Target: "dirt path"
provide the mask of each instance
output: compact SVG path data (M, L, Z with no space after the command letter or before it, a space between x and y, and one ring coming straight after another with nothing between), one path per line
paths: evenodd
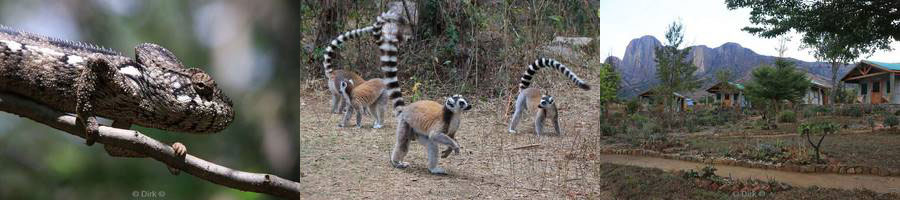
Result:
M793 186L802 187L818 186L820 187L846 189L863 188L882 193L896 193L900 194L900 177L883 177L864 175L813 174L788 172L774 170L770 170L721 165L713 165L718 169L716 173L721 176L727 176L744 179L749 178L764 180L768 180L772 179L789 184ZM626 165L657 168L668 171L697 169L708 165L706 164L658 158L623 155L615 155L603 154L598 157L601 162Z

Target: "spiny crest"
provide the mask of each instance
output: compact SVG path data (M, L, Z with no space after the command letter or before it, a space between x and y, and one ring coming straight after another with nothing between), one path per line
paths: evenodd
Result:
M531 83L533 77L537 72L540 68L549 67L555 68L557 70L562 73L570 79L580 88L586 90L590 90L590 86L588 85L566 66L555 60L547 58L541 58L533 62L535 63L530 64L521 78L520 89L525 89L529 87Z
M117 55L121 56L122 54L118 52L111 49L92 44L74 41L65 40L56 38L39 35L24 31L4 25L0 25L0 32L5 33L11 35L19 35L24 36L31 39L40 41L41 40L47 41L49 43L57 46L81 50L106 54L111 55Z

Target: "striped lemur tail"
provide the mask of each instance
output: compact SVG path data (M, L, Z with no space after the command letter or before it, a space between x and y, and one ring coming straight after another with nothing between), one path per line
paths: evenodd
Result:
M552 59L546 58L540 58L530 65L524 74L522 75L520 84L519 85L520 90L528 88L531 84L531 80L536 72L541 68L548 67L552 67L565 75L570 79L580 88L584 90L590 90L590 86L581 79L573 72L569 68L557 61Z
M374 33L378 38L377 42L380 52L381 69L384 74L384 81L386 86L385 90L385 94L387 94L393 108L395 116L403 112L403 108L406 104L403 99L398 80L398 56L399 52L398 45L401 40L399 26L407 22L395 14L386 12L377 17L374 27L379 30ZM383 26L391 22L393 25Z
M345 42L349 40L357 38L364 34L369 33L375 32L375 35L380 35L380 33L376 33L382 28L376 22L376 25L369 26L362 28L349 31L343 33L334 39L327 45L324 55L323 67L327 78L331 78L333 69L331 67L332 63L332 59L336 56L337 52L336 52L341 46Z

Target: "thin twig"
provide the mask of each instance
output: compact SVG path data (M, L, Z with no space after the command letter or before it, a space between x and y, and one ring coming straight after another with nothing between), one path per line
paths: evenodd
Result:
M111 145L140 153L172 167L188 173L213 183L236 189L267 194L283 198L299 199L300 191L300 184L274 175L245 172L228 168L188 154L183 157L178 157L170 146L145 135L137 131L120 129L100 125L97 142L106 145ZM83 130L78 128L75 117L69 114L61 112L12 94L0 93L0 111L6 112L18 115L79 137L84 137Z
M528 145L522 146L511 148L513 150L523 149L537 147L541 146L541 144L532 144Z

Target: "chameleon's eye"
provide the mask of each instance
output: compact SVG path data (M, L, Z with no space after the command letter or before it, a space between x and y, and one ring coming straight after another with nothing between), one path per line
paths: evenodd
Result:
M204 97L211 97L213 92L213 88L215 87L215 83L213 79L207 74L196 68L191 68L197 70L191 70L194 72L191 76L191 80L194 90L199 94Z

